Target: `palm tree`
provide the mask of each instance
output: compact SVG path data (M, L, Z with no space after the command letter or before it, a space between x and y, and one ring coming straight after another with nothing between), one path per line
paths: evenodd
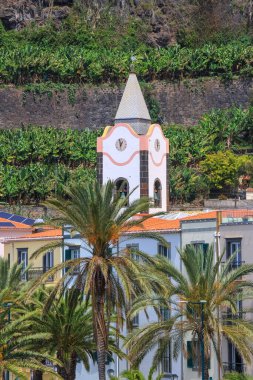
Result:
M145 377L141 371L137 369L129 369L131 370L126 370L121 373L119 378L115 377L111 377L111 380L145 380ZM152 380L155 369L153 368L151 368L148 375L148 379L146 380ZM160 380L162 379L164 375L162 374L161 374L157 376L155 380Z
M149 306L153 306L157 310L161 307L166 307L173 310L170 319L152 323L136 332L128 338L127 347L131 348L130 359L135 364L141 361L147 351L154 347L158 347L154 359L153 366L157 365L166 347L171 343L173 347L173 355L176 359L184 344L184 338L191 336L192 342L197 342L195 353L200 369L199 350L203 333L205 352L205 378L209 380L208 363L210 356L210 350L212 346L221 365L218 335L223 336L235 346L246 362L250 362L253 354L252 342L253 334L253 326L251 322L238 313L237 306L238 299L243 300L252 296L253 282L248 278L241 277L253 273L253 265L246 264L233 270L233 262L235 255L231 256L223 265L224 252L215 264L213 246L209 248L206 253L190 245L178 252L185 268L185 275L180 272L170 261L162 257L157 258L157 268L164 274L163 281L167 282L168 294L164 297L158 297L154 295L150 297L141 296L133 306L132 315ZM199 300L206 300L203 311L204 321L204 328L202 332L201 317L202 309Z
M106 354L108 350L108 334L112 313L116 311L118 327L120 325L125 307L131 303L134 297L143 291L147 293L151 285L142 278L143 266L153 262L151 258L143 253L138 253L146 259L139 263L132 258L131 253L114 249L118 244L121 234L140 224L152 215L140 216L134 219L135 214L146 212L150 205L149 199L142 198L131 203L129 201L132 191L126 198L121 199L119 194L115 194L114 183L110 181L102 187L97 182L72 186L66 190L68 200L60 198L48 201L47 204L55 209L61 216L56 220L63 225L71 225L73 231L78 231L81 237L87 244L88 255L79 259L70 260L65 264L55 267L42 277L40 282L64 266L69 268L68 272L54 290L55 295L63 282L70 275L74 280L75 286L85 294L87 302L91 301L93 325L97 352L99 379L106 380L105 369ZM156 234L145 234L146 237L160 238ZM38 250L33 256L40 254L42 250ZM79 270L79 275L74 275L75 270ZM45 245L44 250L50 247ZM159 239L165 244L164 239ZM130 206L125 207L126 203Z
M60 299L54 299L50 308L45 314L43 311L45 301L49 295L49 291L40 289L24 307L24 311L31 310L35 310L36 314L32 314L30 319L31 323L29 327L30 332L35 332L50 335L50 338L45 341L40 343L36 349L40 352L48 352L52 355L55 355L62 363L57 365L57 371L62 378L68 380L75 380L77 360L81 360L87 370L89 370L89 358L92 359L95 347L93 336L92 312L85 302L84 303L74 290L66 292L65 296Z
M21 274L23 273L23 269L22 264L18 265L16 262L10 269L9 265L8 260L0 257L0 327L6 323L6 319L10 319L10 307L14 305L17 301L19 297L22 288L21 283Z
M49 339L49 334L27 334L29 324L28 320L30 315L25 316L20 318L7 324L0 329L0 378L4 379L4 375L7 370L12 373L17 377L21 379L27 379L27 376L24 372L24 368L27 368L35 370L39 370L57 375L53 370L41 364L41 360L50 360L55 363L55 359L48 355L41 354L31 349L35 345L39 345L41 341Z

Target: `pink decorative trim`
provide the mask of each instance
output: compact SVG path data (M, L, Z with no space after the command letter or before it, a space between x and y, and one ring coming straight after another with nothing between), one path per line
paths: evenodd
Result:
M154 160L152 153L150 151L150 156L152 161L154 165L158 167L161 166L161 165L163 161L165 157L166 159L166 154L163 155L160 161L161 162L156 163Z
M139 137L140 139L140 150L148 150L149 148L149 141L147 136L145 135L143 135Z
M101 137L98 137L97 140L97 152L102 152L103 150L103 142Z
M133 136L138 138L139 137L138 135L133 129L130 124L126 123L118 123L113 126L107 127L106 128L103 134L99 139L105 140L106 139L110 136L117 127L123 127L127 129Z
M166 145L166 153L169 153L169 140L164 136L161 126L158 124L152 124L149 128L149 129L146 136L149 137L151 137L153 133L155 128L161 129L160 130L162 139L165 141Z
M134 157L139 154L139 151L135 151L137 152L134 152L128 160L122 163L116 162L109 154L104 152L103 155L109 158L110 161L114 164L118 166L124 166L128 164L130 162L131 162Z

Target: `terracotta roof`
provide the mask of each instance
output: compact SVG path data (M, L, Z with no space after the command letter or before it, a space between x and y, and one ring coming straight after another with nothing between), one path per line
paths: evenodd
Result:
M46 231L36 232L21 237L16 239L26 239L39 238L60 237L58 238L62 237L62 229L53 229L49 230L47 229Z
M48 230L47 228L47 230L39 232L29 233L29 234L18 237L12 238L6 238L3 242L3 243L7 243L15 241L25 241L33 239L37 239L41 240L45 239L47 240L51 238L52 239L58 239L62 238L62 229L54 229Z
M181 219L183 221L199 220L210 219L216 219L217 215L217 211L210 211L206 212L200 212L199 214L193 215L188 216Z
M164 231L169 230L178 231L180 228L180 220L169 220L157 218L154 217L146 220L141 224L137 226L131 228L131 229L125 232L129 233L134 232L155 231Z
M22 223L13 221L13 220L8 219L4 218L0 218L0 229L12 228L25 229L29 229L33 228L29 225Z

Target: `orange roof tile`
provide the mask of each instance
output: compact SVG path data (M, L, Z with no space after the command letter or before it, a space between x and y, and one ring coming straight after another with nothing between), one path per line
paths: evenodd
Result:
M179 219L177 220L170 220L155 218L155 217L146 220L139 225L131 228L125 233L129 233L134 232L155 231L178 230L180 229L180 223Z
M217 211L211 211L207 212L201 212L195 215L191 215L183 218L180 220L185 221L197 220L212 219L216 219L217 215Z
M33 228L29 225L22 223L13 221L13 220L8 219L4 218L0 218L0 223L10 223L14 226L0 226L0 229L5 228L3 229L9 228L7 229L11 228L25 229L29 229Z
M19 238L16 239L24 239L41 238L47 238L54 237L52 238L60 237L58 238L62 237L62 229L50 229L52 230L48 230L39 232L35 232L31 234L26 235Z

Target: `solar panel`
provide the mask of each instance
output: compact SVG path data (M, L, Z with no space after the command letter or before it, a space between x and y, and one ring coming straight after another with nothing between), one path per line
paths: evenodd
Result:
M9 222L0 222L0 228L3 227L14 227L13 223Z
M24 220L23 223L31 226L34 224L35 220L30 218L28 218Z
M21 223L31 226L34 224L35 220L30 218L26 218L22 216L5 212L1 211L0 214L0 218L2 218L10 220Z
M27 218L18 215L12 214L12 215L9 219L14 221L17 222L21 223Z
M10 217L14 214L12 214L5 212L0 212L0 216L1 218L10 219Z

